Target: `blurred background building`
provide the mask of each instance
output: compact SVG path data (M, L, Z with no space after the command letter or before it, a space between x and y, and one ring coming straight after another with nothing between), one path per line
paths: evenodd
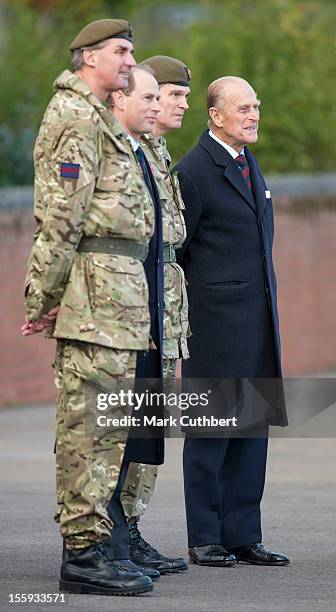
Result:
M52 93L52 84L59 71L69 67L68 44L81 27L93 19L112 17L128 18L134 26L136 55L138 61L157 53L178 57L188 64L192 73L192 93L183 128L167 138L175 162L195 144L207 121L205 101L208 83L226 73L246 78L255 88L262 102L259 142L252 148L269 180L276 215L275 264L277 270L284 371L287 376L307 375L336 369L336 295L335 282L336 242L336 120L335 103L336 81L336 6L334 0L187 0L178 3L147 0L43 0L2 0L0 7L0 270L1 277L0 358L0 406L53 401L54 395L51 366L55 343L40 336L22 338L19 331L24 319L23 302L23 282L34 229L32 184L33 180L32 150L39 124Z

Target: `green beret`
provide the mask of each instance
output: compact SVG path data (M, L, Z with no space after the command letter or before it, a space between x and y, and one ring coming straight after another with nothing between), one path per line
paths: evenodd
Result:
M111 38L124 38L131 41L132 37L132 29L128 21L119 19L103 19L94 21L85 26L77 35L69 46L69 50L73 50L92 45Z
M139 65L148 66L153 70L156 79L159 85L166 84L174 84L188 87L191 79L191 72L185 64L179 60L163 55L156 55L145 60Z

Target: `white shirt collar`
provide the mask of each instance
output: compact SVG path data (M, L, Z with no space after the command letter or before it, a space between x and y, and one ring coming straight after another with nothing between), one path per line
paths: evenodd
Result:
M234 159L240 154L244 154L244 149L243 147L240 153L239 153L229 145L224 142L220 139L210 130L209 131L209 136L225 148Z
M129 134L127 136L128 141L129 140L134 151L135 152L138 148L140 146L138 141L133 138L134 137Z

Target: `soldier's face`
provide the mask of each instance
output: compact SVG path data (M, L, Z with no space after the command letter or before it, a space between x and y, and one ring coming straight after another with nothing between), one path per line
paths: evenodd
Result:
M161 108L157 118L157 122L160 132L164 133L169 130L177 129L181 127L184 114L189 107L188 102L188 97L190 93L190 87L171 84L165 84L160 86L160 95L161 93L160 104Z
M108 91L112 91L120 89L124 89L128 86L128 82L130 71L136 64L133 54L133 46L131 42L125 39L109 39L103 48L94 50L95 72L95 77L101 86Z
M233 91L229 98L225 103L223 109L217 109L217 114L222 140L240 152L244 145L256 142L258 138L258 128L260 113L259 109L260 103L253 89L249 86L239 86L236 91Z
M124 97L124 102L123 116L122 120L127 130L136 138L145 133L151 133L154 129L160 108L160 92L158 84L154 77L150 74L142 70L135 70L133 75L135 83L135 88L130 94Z

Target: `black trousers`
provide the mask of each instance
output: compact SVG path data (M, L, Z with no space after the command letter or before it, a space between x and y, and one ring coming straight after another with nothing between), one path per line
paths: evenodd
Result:
M129 536L127 522L123 509L120 497L126 477L129 464L130 461L153 464L163 462L164 439L158 438L152 438L145 439L129 437L127 441L122 465L120 471L117 486L111 499L108 506L108 514L112 521L114 526L108 542L114 559L129 559L130 555L129 548ZM144 378L156 379L161 377L161 357L159 351L150 351L146 353L139 352L137 360L136 371L136 379Z
M162 437L158 437L160 433L157 428L153 431L153 436L151 437L148 426L145 438L137 437L132 437L132 430L127 441L124 458L127 462L143 463L161 465L164 460L164 440L162 431ZM143 389L141 379L160 380L162 376L162 368L160 351L152 350L145 353L139 352L137 360L136 371L136 387L141 392L147 388L147 383ZM144 409L148 417L154 415L159 416L157 408L148 407ZM135 431L139 437L138 427ZM160 392L161 388L156 390Z
M268 440L267 433L261 438L186 438L184 446L183 459L185 501L189 547L220 543L226 548L233 548L262 541L260 511L260 505L264 487Z
M108 505L108 514L112 521L114 526L108 541L114 559L130 559L129 544L129 536L127 523L120 498L126 477L128 468L128 461L123 460L116 489Z

